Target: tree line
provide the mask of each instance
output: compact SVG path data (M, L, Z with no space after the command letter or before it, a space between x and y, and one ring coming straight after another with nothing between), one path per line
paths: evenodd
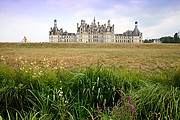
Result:
M174 37L169 36L161 37L160 40L162 43L180 43L180 38L178 33L176 33L175 32Z
M161 43L180 43L180 39L179 32L177 33L175 33L174 36L175 37L169 36L162 37L158 39L146 39L142 42L147 43L152 43L157 40L160 40Z

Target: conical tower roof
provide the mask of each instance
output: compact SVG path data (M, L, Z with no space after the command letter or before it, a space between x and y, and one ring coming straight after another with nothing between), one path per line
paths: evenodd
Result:
M135 27L133 31L133 36L139 36L140 34L140 32L137 26L139 26L136 24L138 24L137 20L135 23Z

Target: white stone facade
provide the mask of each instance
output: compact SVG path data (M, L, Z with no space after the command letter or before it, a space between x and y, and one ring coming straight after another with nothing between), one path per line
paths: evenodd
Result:
M49 42L76 42L76 37L75 33L68 33L66 30L64 33L62 28L60 29L58 29L57 24L57 20L54 20L54 27L50 29L52 30L49 31Z
M79 25L77 22L77 32L76 34L74 33L63 32L63 29L58 29L57 24L57 20L54 20L54 26L49 32L49 42L71 42L90 43L97 42L116 43L141 43L142 41L142 34L139 30L138 31L137 22L135 22L135 27L133 31L129 30L128 30L122 34L114 34L114 23L111 27L110 20L108 20L107 25L105 24L100 25L99 21L97 24L95 19L95 17L93 21L90 25L85 22L85 20L81 20L81 24Z
M111 26L110 23L110 19L108 22L107 27L106 24L102 25L99 24L99 21L97 25L94 17L93 23L92 21L91 25L87 24L84 20L81 20L81 22L80 27L78 23L77 24L77 35L76 33L77 41L80 42L114 42L114 25Z

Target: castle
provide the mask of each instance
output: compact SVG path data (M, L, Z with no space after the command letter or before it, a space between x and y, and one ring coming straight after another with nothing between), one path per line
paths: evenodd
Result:
M115 43L141 43L142 41L142 34L139 30L138 27L138 22L135 22L135 26L134 30L128 30L122 34L115 34L114 31L114 24L112 25L110 24L110 20L108 20L107 25L105 24L100 25L100 24L98 21L97 24L94 16L94 19L92 23L90 25L85 22L85 20L81 20L80 26L78 22L77 25L77 33L68 33L67 31L63 32L63 28L58 29L57 24L57 20L54 20L54 27L50 29L49 34L49 42L79 42L83 43L94 42L98 42Z

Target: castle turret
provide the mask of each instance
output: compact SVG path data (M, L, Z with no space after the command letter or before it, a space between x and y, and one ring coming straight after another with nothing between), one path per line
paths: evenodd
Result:
M57 28L57 20L55 18L54 23L54 27Z
M135 22L135 28L139 27L138 26L138 22L136 20Z
M94 26L96 26L96 23L95 16L93 22Z
M135 36L139 36L140 35L140 31L138 29L138 22L136 20L135 25L135 27L133 31L133 35Z
M108 27L110 27L110 20L108 20Z

